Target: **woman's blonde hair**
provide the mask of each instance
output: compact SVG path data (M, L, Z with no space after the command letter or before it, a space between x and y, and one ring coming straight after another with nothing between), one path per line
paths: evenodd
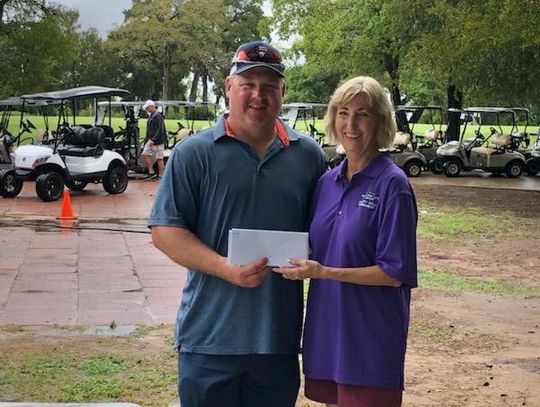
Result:
M377 148L386 148L392 145L397 129L392 106L384 90L378 81L371 77L365 76L358 76L347 81L337 88L330 100L325 118L326 135L334 142L339 142L335 126L335 122L338 109L346 105L356 96L360 94L365 95L371 111L375 115L377 125L376 138Z

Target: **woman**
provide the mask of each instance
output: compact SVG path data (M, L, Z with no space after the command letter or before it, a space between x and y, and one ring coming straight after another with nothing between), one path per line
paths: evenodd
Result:
M288 279L311 278L307 306L303 350L306 397L332 406L401 406L404 378L404 364L408 327L411 288L417 286L416 239L417 208L413 192L405 174L392 161L389 155L378 151L392 144L396 129L392 108L381 85L371 77L355 77L339 87L331 98L325 120L327 135L343 145L347 156L342 164L323 175L319 181L315 194L310 232L312 260L290 259L291 266L274 269Z

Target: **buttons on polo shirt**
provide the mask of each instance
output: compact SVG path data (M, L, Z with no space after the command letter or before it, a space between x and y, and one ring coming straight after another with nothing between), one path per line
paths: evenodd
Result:
M339 215L342 215L343 211L344 210L340 210L336 213Z

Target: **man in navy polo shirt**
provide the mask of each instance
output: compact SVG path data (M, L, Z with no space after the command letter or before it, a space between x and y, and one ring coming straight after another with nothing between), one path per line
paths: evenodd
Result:
M311 197L318 178L324 172L325 164L322 151L314 140L291 129L278 118L285 89L284 67L280 53L267 43L258 41L240 45L233 59L230 75L225 82L230 112L218 120L215 126L189 138L174 148L158 190L148 224L152 229L153 243L172 259L189 269L177 318L175 344L179 351L179 390L182 407L223 406L293 407L296 401L299 385L298 355L303 312L302 283L288 280L270 271L265 258L240 266L227 263L227 239L230 228L306 231Z

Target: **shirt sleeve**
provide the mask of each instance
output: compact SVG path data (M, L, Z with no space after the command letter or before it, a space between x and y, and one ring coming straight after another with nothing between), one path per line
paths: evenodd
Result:
M377 260L377 264L385 273L394 278L411 287L417 287L417 248L416 239L417 211L416 202L412 190L408 191L401 191L391 196L384 206L383 211L380 218L376 249Z
M181 143L178 147L173 149L166 166L165 170L155 197L148 222L148 227L157 226L174 226L189 229L187 230L194 231L196 227L198 216L198 206L200 190L201 177L202 171L194 158L193 148L189 148L191 143Z

